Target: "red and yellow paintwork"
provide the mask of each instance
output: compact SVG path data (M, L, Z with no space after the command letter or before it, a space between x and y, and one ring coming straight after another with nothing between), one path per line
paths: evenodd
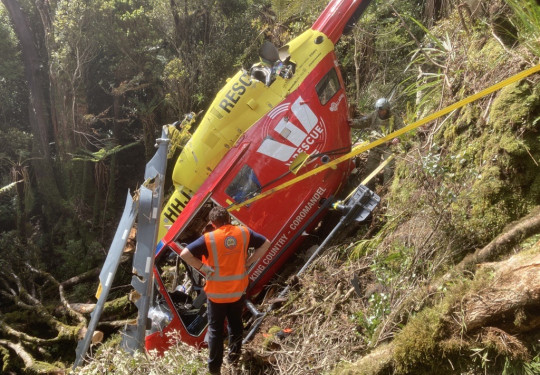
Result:
M172 176L175 190L161 213L158 238L162 238L181 212L191 197L214 170L223 157L234 145L241 136L274 108L281 104L290 94L296 91L327 56L333 52L334 44L320 32L310 29L289 43L290 59L296 63L296 72L290 80L277 76L275 81L269 87L257 80L251 80L249 72L243 70L227 80L226 84L219 92L207 111L200 124L178 158ZM323 42L317 45L313 42L319 36L324 37Z
M289 80L278 76L270 86L251 78L247 72L241 71L230 79L214 100L193 137L184 149L175 167L174 176L176 191L163 210L160 233L156 254L158 260L162 250L168 247L178 252L178 245L174 242L195 216L202 205L209 200L226 208L244 200L231 191L232 182L241 171L249 170L261 191L265 191L295 177L289 168L296 156L304 152L312 156L302 168L300 174L309 171L348 152L351 146L346 95L334 48L348 22L367 6L370 0L332 0L311 28L288 44L290 59L296 66L295 74ZM270 249L251 270L248 297L257 294L295 251L302 241L301 231L308 231L318 224L318 220L309 221L315 214L323 201L336 193L344 184L352 168L351 163L345 162L294 185L231 212L238 221L271 240ZM146 336L146 349L164 350L169 346L166 333L177 329L183 342L199 346L203 341L206 329L195 335L190 334L177 314L159 273L155 270L156 286L173 312L172 321L161 331ZM333 95L325 97L320 88L330 76L335 87L328 91Z

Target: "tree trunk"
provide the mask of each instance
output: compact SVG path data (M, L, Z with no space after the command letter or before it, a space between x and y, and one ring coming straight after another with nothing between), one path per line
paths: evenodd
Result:
M12 172L14 181L21 181L16 185L17 197L17 222L16 224L18 236L21 243L26 244L27 235L26 230L26 218L25 195L25 184L30 183L25 179L24 166L19 165L14 167Z
M475 338L474 347L481 345L475 340L480 336L498 335L499 340L513 346L513 351L526 352L520 340L513 336L521 333L536 332L540 326L540 253L535 255L525 256L519 254L505 261L484 265L491 267L494 274L493 278L486 286L473 292L469 292L440 319L449 325L443 340L449 339L455 342L461 342L464 348L471 342L464 339L465 335ZM346 366L338 373L343 374L381 375L392 373L396 362L395 352L396 342L391 342L377 347L370 353L351 366ZM439 357L440 352L429 354Z
M48 53L47 59L49 60L50 53L55 49L53 22L54 22L51 13L49 2L45 0L36 0L35 3L43 25L45 46ZM51 127L53 133L49 136L55 139L56 147L56 151L63 151L62 143L69 141L66 139L59 139L58 126L58 118L55 103L56 79L47 63L48 71L49 104Z
M15 33L20 41L26 80L30 94L29 121L36 140L35 145L35 153L42 157L34 162L34 171L37 177L38 193L42 200L43 205L46 209L45 213L49 221L54 221L60 211L61 205L60 193L55 180L49 148L51 123L46 92L46 76L41 67L48 65L41 59L37 46L44 43L34 40L34 34L27 21L27 17L22 11L19 3L15 0L2 0L10 16Z

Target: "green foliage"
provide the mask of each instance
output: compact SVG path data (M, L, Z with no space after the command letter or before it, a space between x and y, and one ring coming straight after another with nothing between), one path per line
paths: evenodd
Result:
M72 276L79 275L98 265L102 260L103 256L102 252L103 246L96 241L87 244L81 239L76 240L68 238L66 243L54 250L59 257L58 262L58 268L54 273L61 276L64 280Z
M521 42L525 44L531 52L535 54L538 58L540 55L540 47L538 42L540 39L540 8L535 0L504 0L511 8L514 14L511 20L518 30L518 36Z
M446 60L453 52L453 47L452 42L448 34L443 37L438 37L429 31L426 27L413 17L408 17L412 22L425 33L422 45L410 52L410 60L404 71L415 75L410 75L403 81L399 84L403 87L401 94L415 101L415 115L408 118L409 122L424 117L439 106L442 94L441 87L447 79L444 65ZM414 70L418 71L417 75Z
M206 356L207 350L198 351L193 347L179 342L174 345L160 357L157 353L152 352L147 355L137 351L133 356L127 353L116 345L107 344L99 348L94 359L90 363L83 367L79 367L73 371L73 375L88 375L109 373L131 375L161 374L165 375L170 374L194 375L207 373ZM172 338L175 336L168 335Z
M155 2L151 16L153 24L157 25L165 42L169 49L160 49L158 57L163 68L158 76L164 83L163 95L174 120L181 118L185 113L198 112L208 106L226 77L242 66L250 66L257 57L256 52L260 44L254 25L260 16L250 0L237 0L230 2L220 1L206 4L196 1L179 2L171 8L168 3ZM173 14L174 23L169 23ZM254 20L250 23L244 20Z
M467 61L467 69L472 72L482 72L489 71L493 67L504 63L504 59L507 58L507 53L498 41L490 39L486 43L478 45L481 42L471 43L467 52L470 57Z
M517 82L502 89L493 102L490 112L490 118L493 118L492 123L494 131L501 133L508 132L509 130L534 131L536 130L532 117L538 107L540 107L540 91L536 88L533 90L528 82Z
M0 152L0 159L4 159L0 163L0 167L4 168L13 162L22 162L30 158L31 154L31 149L33 137L32 135L26 131L18 129L14 127L10 127L5 131L0 130L0 142L3 146Z
M486 241L501 230L507 222L522 216L527 208L538 204L538 194L532 189L537 173L519 173L520 170L534 170L536 166L534 159L540 155L540 144L534 135L534 130L529 127L531 113L537 108L539 97L537 93L530 90L527 84L518 84L502 89L493 102L489 116L491 120L489 131L482 132L482 123L477 119L481 114L473 106L464 109L460 117L444 131L444 135L448 144L447 150L452 156L445 161L446 168L456 182L467 188L455 191L455 199L451 207L455 225L458 233L467 233L467 237L482 242Z
M15 189L16 185L23 181L16 181L14 182L2 187L0 187L0 195L5 194L9 192L13 192Z
M0 348L0 366L1 364L0 370L4 373L8 373L9 371L13 371L16 369L13 358L7 348L1 347Z
M540 354L536 354L531 360L513 360L505 356L505 361L503 367L501 375L535 375L540 373ZM537 352L536 350L533 352Z
M174 112L176 118L180 118L185 109L189 107L193 99L193 94L188 91L188 73L181 59L175 57L166 64L163 74L163 80L165 87L166 94L165 95L165 100Z
M11 268L16 270L24 268L24 263L27 262L30 264L40 264L39 258L40 252L40 247L35 243L31 241L22 244L15 231L4 231L0 237L0 248L3 250L0 253L0 268L6 270Z
M349 259L352 261L358 260L376 250L379 245L381 244L385 237L391 233L396 229L400 222L401 217L397 216L398 217L390 217L385 221L383 226L373 237L369 239L361 240L355 243L355 248L350 252Z
M388 201L387 213L389 217L397 211L422 222L417 227L428 227L433 233L408 231L416 236L435 237L437 251L451 249L450 254L460 260L465 248L471 250L489 241L500 232L507 223L522 216L538 203L537 176L540 140L537 135L538 90L525 82L503 89L486 102L479 102L461 109L436 124L434 132L421 139L424 149L412 159L411 155L398 162L390 194L385 197ZM500 74L490 82L494 69L513 70L514 62L509 60L509 52L491 37L491 31L481 25L470 30L475 34L466 39L458 38L459 31L451 32L453 25L449 22L430 31L425 29L424 48L413 51L408 69L421 69L420 77L412 76L401 83L409 85L404 92L408 97L417 99L416 106L407 110L410 118L423 117L439 108L462 98L501 79ZM472 361L463 357L463 348L469 348L468 343L447 339L445 315L468 290L480 290L491 282L490 273L478 275L474 283L457 282L455 286L446 285L441 291L446 293L446 298L438 304L408 318L408 324L395 337L393 342L396 346L394 361L396 373L419 374L470 372L496 368L497 356L507 355L483 346ZM358 243L354 253L356 258L372 256L371 270L378 282L386 287L385 292L371 295L369 308L358 312L356 318L370 338L377 331L367 323L384 320L384 295L398 295L401 285L393 282L400 279L399 270L391 265L400 264L405 271L419 251L407 251L408 246L395 246L392 237L396 231L390 231L380 239L377 234L371 239L365 239ZM481 86L473 84L476 77L483 77ZM430 273L416 272L416 276L433 277ZM410 229L399 224L397 232ZM434 262L433 258L424 258L425 263ZM393 313L395 304L390 303Z
M369 308L365 311L358 311L354 317L355 322L360 329L361 335L366 341L366 345L373 345L374 335L381 324L391 311L391 306L387 293L374 293L369 298Z
M392 201L408 204L412 194L416 194L414 201L418 206L426 204L432 207L434 213L450 215L450 219L442 221L442 228L455 243L463 243L462 247L478 246L487 242L509 221L515 220L539 202L538 197L536 164L540 157L538 149L540 144L536 134L534 117L540 107L538 90L523 82L505 88L499 92L488 102L473 103L457 111L438 123L439 129L428 142L429 148L421 157L422 165L399 163L394 183ZM415 51L410 65L430 74L427 78L423 73L409 87L407 95L416 95L417 105L415 113L421 118L437 109L442 105L461 99L472 92L479 90L468 77L485 76L483 87L496 82L487 80L495 66L501 66L508 57L508 53L483 25L471 25L472 35L465 39L458 32L448 34L459 18L453 16L425 34L425 40L431 47ZM424 190L425 194L419 194L418 187ZM513 67L513 62L508 62L508 68ZM452 88L453 94L448 92L446 88Z
M376 99L380 97L389 97L397 113L402 112L410 98L403 94L401 87L408 85L416 78L417 72L407 72L405 68L409 62L410 54L416 46L411 34L420 41L424 31L410 19L421 19L422 8L409 2L372 1L350 36L344 36L337 46L337 51L342 67L342 72L349 92L353 93L357 92L356 97L350 96L353 101L357 101L360 112L365 113L371 112Z
M27 117L25 109L28 102L28 93L25 83L21 54L17 46L18 42L13 31L10 27L10 20L3 5L0 9L0 51L2 51L2 57L0 61L0 131L8 131L11 127L24 129L28 127Z
M141 108L140 103L158 101L154 92L159 92L159 86L153 87L158 81L165 59L161 54L162 37L153 25L153 2L144 0L130 1L100 1L90 4L84 1L59 1L55 14L54 25L55 49L50 51L51 69L56 77L58 88L73 101L73 105L59 109L69 118L84 124L83 118L87 113L79 113L78 109L90 109L91 113L97 114L112 105L111 97L121 98L114 114L118 120L131 115L131 108ZM123 143L121 135L136 139L137 134L128 134L133 131L128 128L110 127L111 122L107 124L93 124L92 129L109 130L117 143ZM134 96L135 103L128 102ZM121 107L125 101L127 106Z

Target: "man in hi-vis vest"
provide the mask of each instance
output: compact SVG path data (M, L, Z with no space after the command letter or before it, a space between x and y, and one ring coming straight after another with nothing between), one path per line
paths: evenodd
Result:
M227 318L229 335L229 349L228 360L233 363L237 361L241 352L243 330L242 315L245 299L245 292L249 283L248 272L249 267L262 257L270 246L270 242L263 236L243 226L231 225L229 213L223 207L217 206L209 212L209 218L214 230L205 234L185 247L181 253L181 257L192 267L200 271L206 275L206 284L204 288L207 298L209 329L209 353L208 366L211 374L219 374L223 360L223 335L225 318ZM248 250L251 246L256 249L249 257Z

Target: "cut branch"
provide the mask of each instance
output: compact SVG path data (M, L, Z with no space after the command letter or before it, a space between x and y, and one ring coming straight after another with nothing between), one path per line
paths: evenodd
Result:
M100 273L100 268L95 268L82 274L73 277L69 279L62 282L61 285L66 288L80 283L94 278Z

